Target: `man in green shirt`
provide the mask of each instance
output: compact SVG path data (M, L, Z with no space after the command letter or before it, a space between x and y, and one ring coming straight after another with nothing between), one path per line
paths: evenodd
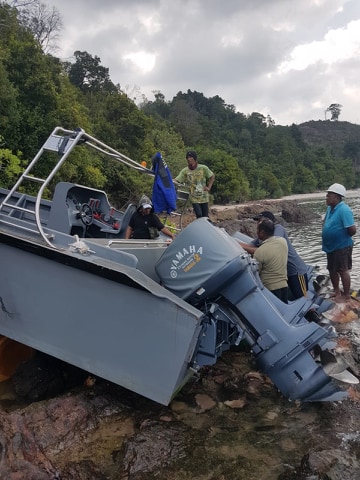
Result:
M259 275L264 286L285 303L288 303L287 265L288 253L287 241L283 238L274 236L275 225L270 219L264 218L258 225L257 230L258 238L263 242L255 251L253 256L257 261L259 265Z
M197 155L195 151L188 151L186 154L186 158L188 166L182 169L178 175L174 180L175 183L181 183L186 185L189 189L189 198L192 203L195 214L197 218L204 217L209 217L208 212L209 194L215 179L215 175L206 165L198 164L197 159Z

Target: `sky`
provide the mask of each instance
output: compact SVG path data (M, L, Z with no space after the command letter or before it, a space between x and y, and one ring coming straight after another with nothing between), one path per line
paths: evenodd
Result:
M144 94L148 100L155 100L154 93L161 92L169 102L179 92L198 91L208 98L219 95L227 105L233 105L237 111L249 115L254 112L270 115L276 125L299 124L306 121L331 119L331 114L325 110L333 103L342 105L339 120L360 124L360 0L42 0L50 7L55 7L62 17L63 27L57 42L58 48L54 53L57 57L71 62L75 51L85 51L101 59L101 65L109 69L110 79L138 103Z

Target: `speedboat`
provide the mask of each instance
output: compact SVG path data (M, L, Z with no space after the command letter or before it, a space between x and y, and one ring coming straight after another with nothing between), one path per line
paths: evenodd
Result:
M57 126L10 190L0 189L0 248L2 271L0 282L0 334L128 389L167 406L187 381L204 366L215 364L224 352L244 341L248 344L258 367L288 399L304 401L337 401L347 396L346 390L330 374L326 366L336 347L336 334L333 328L316 320L333 304L310 290L307 297L285 304L264 287L260 279L256 261L242 249L236 237L217 227L207 218L197 219L179 231L175 239L170 243L162 236L154 240L128 240L124 238L127 225L137 206L130 203L124 211L113 208L105 191L69 182L58 182L50 199L44 197L54 177L74 149L90 148L141 174L154 176L154 171L118 152L81 129L71 131ZM41 160L51 169L42 179L32 173ZM38 194L24 193L29 183ZM51 155L55 162L48 162Z

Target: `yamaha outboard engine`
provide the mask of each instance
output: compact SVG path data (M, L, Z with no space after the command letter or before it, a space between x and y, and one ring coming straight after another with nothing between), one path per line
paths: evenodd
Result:
M189 225L166 250L156 265L156 270L164 287L204 312L206 317L194 360L194 367L215 363L222 352L244 340L250 345L260 370L269 376L282 393L291 400L314 401L339 400L347 395L323 370L322 359L327 356L327 352L335 347L334 339L336 335L333 329L320 326L316 323L307 321L305 315L311 309L316 309L313 299L299 299L289 304L285 304L264 287L260 279L256 261L244 251L237 241L223 230L215 226L206 218L200 218Z

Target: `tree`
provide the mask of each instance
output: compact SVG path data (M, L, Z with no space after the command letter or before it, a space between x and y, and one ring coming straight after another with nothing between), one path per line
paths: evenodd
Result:
M109 73L109 69L101 65L101 59L97 56L92 57L87 51L74 51L75 63L65 65L68 71L70 82L85 93L91 92L106 91L110 93L117 93L118 91L116 87L110 79Z
M220 149L214 149L197 145L196 149L200 159L200 163L206 164L215 174L215 181L211 193L215 203L228 203L232 201L244 201L250 198L250 194L249 183L244 173L238 165L236 158Z
M18 131L18 127L21 120L17 100L17 92L15 88L8 78L7 72L2 62L0 62L0 131L10 144L15 143Z
M55 7L51 7L43 3L39 0L28 0L30 1L15 2L15 6L19 12L19 19L20 23L31 31L35 39L40 45L43 51L47 52L52 50L56 50L56 42L63 27L61 16L59 12Z
M317 186L317 182L315 177L312 171L303 165L299 165L296 170L294 178L294 189L293 193L301 193L299 194L316 191L315 190Z
M14 151L21 150L26 158L33 155L38 149L45 136L54 125L53 115L56 107L58 80L62 71L59 60L49 55L45 55L40 46L29 29L18 22L13 16L16 10L0 4L0 18L9 19L4 37L0 33L1 69L0 107L6 108L5 114L8 118L2 117L2 128L1 133L4 137L4 147Z
M177 132L181 134L183 140L186 145L194 145L199 142L202 136L202 129L199 120L201 115L184 100L180 99L176 99L173 103L172 109L172 113L170 115L170 121L174 126Z
M160 90L153 90L154 98L155 96L155 101L150 101L147 99L140 103L139 108L147 115L154 117L154 118L168 120L170 112L170 107L169 103L165 101L165 97Z
M271 127L275 126L275 122L269 114L268 114L266 118L266 121L267 127Z
M11 188L14 183L22 169L21 164L21 152L17 152L17 155L13 154L9 149L0 148L0 183L2 187L7 188ZM0 142L2 140L0 136Z
M326 112L331 112L331 120L333 121L337 121L341 112L342 105L338 104L332 104L326 109L325 114L325 119L326 117Z

